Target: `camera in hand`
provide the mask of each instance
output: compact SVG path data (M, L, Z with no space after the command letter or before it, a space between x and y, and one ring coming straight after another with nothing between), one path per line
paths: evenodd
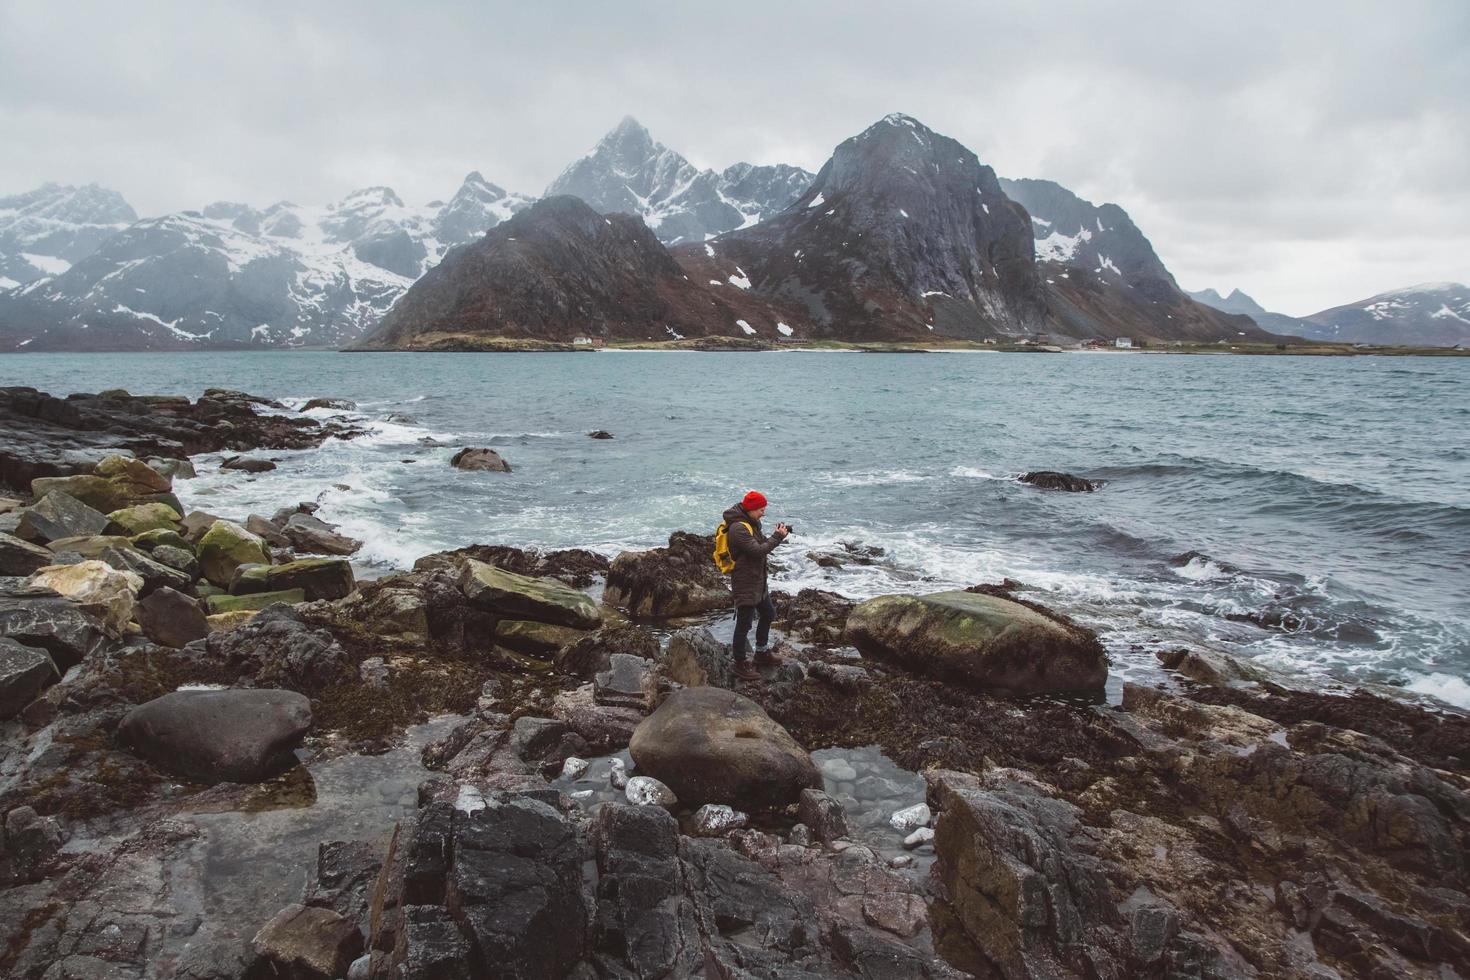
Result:
M796 534L795 530L794 525L788 524L786 526L786 532L788 536Z

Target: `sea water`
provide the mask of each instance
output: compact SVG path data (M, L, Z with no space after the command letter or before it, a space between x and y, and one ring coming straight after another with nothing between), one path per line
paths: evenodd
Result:
M185 505L233 517L316 500L321 516L366 542L358 562L366 576L408 567L418 555L477 542L548 548L586 547L610 554L662 544L677 528L711 532L724 509L753 487L770 497L769 523L791 521L798 533L777 552L776 588L827 588L857 598L892 592L932 591L1014 578L1035 598L1097 629L1113 657L1115 680L1158 676L1153 650L1203 645L1325 681L1387 683L1470 707L1470 362L1462 359L1093 355L605 352L568 354L366 354L266 353L0 355L0 385L32 385L55 394L112 388L196 396L209 386L240 389L296 407L315 395L351 399L369 436L298 452L261 451L280 467L260 476L218 469L219 456L196 458L200 477L176 485ZM1043 491L1015 481L1019 472L1049 468L1107 481L1095 494ZM461 446L493 446L513 464L512 473L459 472L448 459ZM836 549L843 541L885 549L877 564L824 568L806 555Z

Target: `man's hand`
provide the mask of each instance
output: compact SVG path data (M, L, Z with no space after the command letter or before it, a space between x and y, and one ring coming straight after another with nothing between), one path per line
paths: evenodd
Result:
M791 533L789 526L784 523L779 523L774 533L783 539Z

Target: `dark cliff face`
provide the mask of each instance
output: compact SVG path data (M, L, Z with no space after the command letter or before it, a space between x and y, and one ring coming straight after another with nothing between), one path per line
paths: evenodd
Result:
M1043 328L1046 312L1032 254L1032 238L1027 215L1004 195L993 172L958 142L933 132L912 118L895 113L840 145L803 195L792 206L768 222L719 237L713 246L718 256L740 266L757 293L799 305L820 335L849 338L957 336L972 337L1025 333ZM679 250L680 259L704 269L698 246Z
M682 272L645 224L628 214L600 215L577 197L547 197L497 227L480 240L455 249L408 290L364 344L396 346L425 333L443 332L554 339L584 334L599 336L655 328L661 332L671 309L662 292L682 280Z

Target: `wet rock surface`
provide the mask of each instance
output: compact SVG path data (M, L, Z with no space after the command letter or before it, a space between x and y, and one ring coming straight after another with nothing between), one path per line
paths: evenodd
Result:
M667 547L620 554L608 570L604 599L608 604L626 610L631 616L654 619L695 615L729 607L732 603L729 583L713 564L713 537L681 532L671 535Z
M222 782L247 783L260 781L296 763L293 751L311 725L310 701L304 696L291 691L251 690L209 691L177 691L134 708L122 720L118 730L119 739L159 767L170 772L206 784Z
M1095 481L1061 472L1053 471L1028 471L1017 478L1020 482L1043 489L1067 492L1092 492L1102 487L1102 481Z
M99 534L92 517L46 549L64 569L88 559L144 581L120 631L101 605L0 575L0 871L0 975L22 978L340 976L452 977L505 976L953 977L1436 977L1470 974L1470 720L1372 694L1294 690L1256 667L1207 650L1167 651L1168 686L1124 685L1121 704L1005 696L931 668L936 645L864 658L842 642L869 618L836 592L776 596L786 664L734 692L718 688L730 657L707 615L686 630L631 624L581 590L614 569L589 551L537 553L485 544L422 558L413 571L266 605L242 625L196 637L201 602L237 600L200 576L199 542L220 518L198 511L130 536ZM700 591L709 549L697 535L677 535L665 553L624 562L620 605L666 610ZM162 504L179 469L76 457L73 489L134 507ZM167 705L223 700L284 705L281 723L200 710L182 736L138 735L140 717L184 718ZM274 763L210 786L227 742L271 729L244 758ZM255 589L299 557L282 551L229 573ZM977 588L966 601L1000 599L1064 630L1067 625L1004 586ZM58 485L0 502L18 527ZM628 790L657 778L674 798L634 806ZM284 528L312 508L295 504L264 520L294 550ZM686 734L646 738L680 715ZM190 626L174 637L160 627L170 616ZM716 799L700 787L712 779L729 782ZM644 742L674 761L651 763ZM1035 659L1052 640L1022 645ZM488 581L465 569L493 565Z

